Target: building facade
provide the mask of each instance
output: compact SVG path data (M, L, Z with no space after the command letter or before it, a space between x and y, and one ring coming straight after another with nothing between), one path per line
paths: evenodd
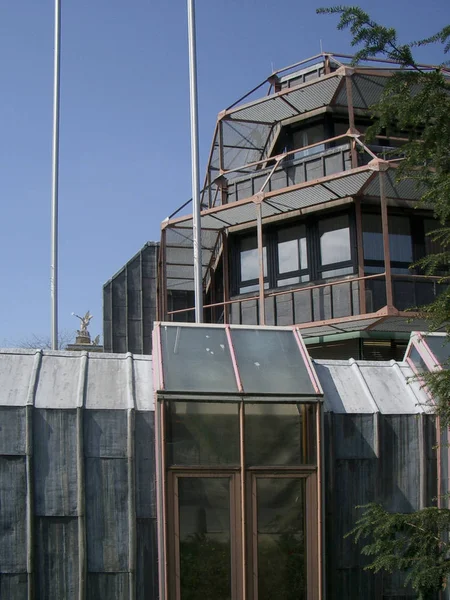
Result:
M368 143L366 132L371 123L370 107L380 99L385 83L399 65L375 61L352 67L350 57L320 55L271 75L262 85L218 115L202 193L201 230L205 322L254 325L299 326L312 356L378 359L402 358L411 329L426 329L426 323L410 323L411 309L431 302L441 290L438 277L426 277L413 263L437 249L427 234L438 226L430 209L416 204L422 194L412 181L396 182L396 170L402 158L401 147L408 137L403 131L385 132ZM188 321L194 320L192 247L193 218L189 214L173 217L162 224L158 288L159 320ZM179 293L185 293L184 306L180 306Z

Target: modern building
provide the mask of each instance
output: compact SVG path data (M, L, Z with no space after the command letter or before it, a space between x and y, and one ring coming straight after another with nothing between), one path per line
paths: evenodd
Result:
M327 54L314 57L272 74L265 82L218 115L202 192L201 230L205 322L255 325L298 326L313 357L372 359L402 359L411 329L426 330L426 323L411 320L409 309L431 302L441 290L437 277L428 277L410 265L436 249L428 233L439 226L430 210L416 204L422 194L412 181L397 182L395 177L406 135L403 131L387 132L368 143L366 132L371 123L370 107L379 100L387 80L400 66L387 61L371 61L352 67L350 57ZM162 224L158 287L159 321L193 321L193 293L192 214L177 214ZM184 307L180 307L180 291L185 293Z
M297 329L168 323L156 325L153 356L57 351L1 350L0 359L0 597L10 600L131 600L260 600L359 599L415 598L402 577L368 573L360 545L344 537L360 514L356 506L378 501L391 510L409 512L432 504L439 490L448 490L448 459L446 446L436 449L436 426L426 393L412 375L424 365L438 369L449 353L441 338L413 336L405 361L310 360Z
M218 115L202 196L201 222L204 324L194 324L192 216L178 213L162 224L161 243L147 243L104 287L104 352L0 351L0 598L38 600L53 598L73 600L374 600L415 598L401 576L366 572L367 558L346 535L359 517L357 506L376 501L393 511L413 511L437 502L442 506L449 488L447 438L433 414L433 401L419 380L420 371L444 368L449 355L444 334L424 335L410 332L427 328L406 309L432 301L440 291L437 277L426 277L408 265L434 249L425 233L437 226L429 209L415 207L420 194L411 181L395 182L404 133L381 135L370 145L364 135L370 123L370 110L397 64L376 62L353 67L349 57L323 54L271 75L268 81Z

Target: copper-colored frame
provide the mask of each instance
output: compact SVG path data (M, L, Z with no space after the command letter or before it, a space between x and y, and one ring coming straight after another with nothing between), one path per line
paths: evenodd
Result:
M323 575L324 563L323 559L322 494L322 479L321 426L322 418L321 403L317 401L315 413L317 461L315 465L304 465L296 467L245 467L245 440L244 431L245 401L239 400L240 444L240 466L219 468L207 467L167 467L165 446L166 431L165 400L157 399L156 442L162 445L159 452L161 480L157 483L162 489L163 506L159 507L158 521L162 521L164 543L159 545L160 583L160 600L182 600L180 591L179 554L178 478L183 477L222 477L230 479L230 518L232 577L232 600L258 600L257 578L256 515L256 482L258 478L302 478L306 480L306 512L305 517L307 561L307 600L323 600ZM251 531L251 537L246 536Z
M224 148L223 129L225 121L240 122L235 114L255 91L268 84L268 98L280 98L285 102L290 94L314 85L322 80L340 76L341 80L330 103L334 105L339 91L345 90L347 105L349 128L346 134L290 151L271 158L275 163L258 193L251 197L231 203L235 206L255 203L255 222L247 224L248 228L257 224L257 234L259 262L259 294L253 298L258 301L259 324L265 324L265 299L276 294L291 293L292 289L286 292L264 290L264 279L262 249L263 227L266 222L262 217L261 203L279 194L310 186L318 182L339 179L350 172L345 171L271 192L266 192L266 187L276 167L281 161L292 156L301 149L305 150L324 143L338 143L346 138L350 141L352 171L372 169L371 181L377 177L379 181L379 196L382 218L382 233L385 264L386 310L389 316L398 314L393 304L393 283L391 274L386 192L385 187L385 170L397 168L398 159L382 160L363 143L364 136L359 133L355 126L355 113L352 83L354 75L361 74L383 77L390 77L393 70L401 68L399 64L389 60L369 59L361 65L349 66L348 61L352 57L344 54L322 53L277 71L225 110L219 114L208 163L203 202L207 196L218 198L220 194L211 194L211 185L215 185L212 178L211 163L217 145L219 159L218 182L222 182L223 177L235 173L243 172L250 167L267 167L267 156L262 156L260 160L228 169L224 162ZM359 292L359 312L352 317L356 318L366 314L365 285L363 255L361 208L361 199L369 182L367 182L356 196L351 199L356 206L356 219L358 270ZM279 77L300 68L311 66L319 61L323 61L325 71L322 77L283 89L277 84ZM227 249L224 243L224 302L214 303L207 307L223 306L225 323L229 321L229 311L232 303L242 301L238 299L230 300L229 291L230 287ZM194 307L179 311L167 312L164 266L161 270L162 287L160 319L170 318L178 312L189 312ZM367 167L357 167L357 149L367 153L372 160ZM231 204L213 207L208 203L210 209L203 212L217 214L217 223L220 228L220 211ZM181 217L165 222L163 228L180 226L185 218ZM330 72L330 63L331 59L338 67L338 71ZM433 65L421 65L424 70L435 70ZM286 218L294 216L298 210L285 214ZM332 319L321 321L322 324L332 323ZM449 71L446 67L440 67L446 75ZM293 291L302 291L312 286L308 286ZM338 284L348 279L331 282ZM263 96L256 103L265 101ZM164 247L161 253L162 262L164 254ZM325 207L316 206L316 211ZM269 137L273 134L273 124ZM226 235L225 228L220 231ZM395 138L401 142L403 138ZM246 297L245 301L253 299ZM246 120L249 124L254 121Z

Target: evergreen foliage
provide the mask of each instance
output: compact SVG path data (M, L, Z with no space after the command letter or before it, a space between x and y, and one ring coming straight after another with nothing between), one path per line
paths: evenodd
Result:
M450 568L449 544L446 540L450 525L450 510L431 507L408 514L387 512L378 504L370 504L363 507L364 513L348 536L354 536L355 541L368 539L368 543L363 548L362 553L374 559L368 568L376 572L383 569L389 572L400 571L406 572L406 583L410 583L419 594L419 600L425 600L435 597L435 593L445 587Z
M354 64L369 58L381 58L399 62L402 68L390 78L378 103L371 108L374 121L368 132L368 140L378 134L407 136L407 141L401 148L402 158L396 171L397 181L412 180L421 192L420 206L431 208L441 227L430 235L442 247L439 253L427 256L414 266L426 274L440 276L440 283L450 283L450 234L450 72L444 59L450 48L450 25L446 25L439 32L424 39L404 44L399 43L396 30L376 23L369 15L358 7L337 6L317 9L317 13L339 15L338 30L349 29L352 36L351 45L357 48ZM389 572L402 571L423 600L434 597L436 591L445 588L450 572L450 555L448 539L450 528L450 510L431 507L409 514L389 513L376 503L364 506L364 512L349 535L366 542L362 552L373 559L367 568L376 572L383 569ZM450 369L424 375L426 386L436 400L442 428L450 425ZM428 321L431 329L444 329L450 336L450 286L431 305L418 309ZM436 43L442 46L442 64L434 69L425 68L416 62L413 55L414 48Z

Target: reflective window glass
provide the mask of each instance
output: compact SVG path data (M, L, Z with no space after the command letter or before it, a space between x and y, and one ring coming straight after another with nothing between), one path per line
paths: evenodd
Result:
M237 386L225 330L222 328L177 326L161 325L161 337L164 380L164 389L169 391L190 392L237 392Z
M413 364L419 374L422 373L428 372L429 370L421 355L415 347L416 346L411 346L410 352L409 353L409 357Z
M282 274L294 271L303 270L308 268L307 250L306 229L305 225L298 225L300 226L291 227L287 229L282 229L277 232L278 240L278 272Z
M409 264L413 262L413 254L410 221L409 217L395 216L389 216L389 221L388 225L389 229L389 241L391 258L391 262L404 262Z
M307 596L306 566L307 562L306 527L306 481L302 478L292 478L256 477L257 514L257 547L258 569L258 600L272 600L276 598L283 600L306 600Z
M169 465L201 466L234 465L239 465L240 461L239 448L239 430L238 403L214 403L171 401L167 403L167 437L168 459Z
M438 361L441 366L449 367L446 364L450 357L450 345L447 336L427 336L425 339L426 343Z
M312 383L292 331L267 329L254 330L232 328L231 334L243 388L246 393L267 394L271 393L281 395L288 394L307 395L315 393Z
M248 466L296 466L316 463L316 451L315 406L305 404L275 404L271 403L251 404L245 403L245 461Z
M232 595L231 556L230 480L226 477L178 477L179 528L180 591L181 600L231 600Z
M241 241L240 263L241 271L241 281L246 281L259 278L259 262L256 237L251 237L243 238ZM265 246L263 248L264 274L265 276L267 273L267 250Z
M381 224L381 217L377 214L363 214L363 242L364 256L365 260L369 260L384 261L383 244Z
M322 266L351 260L351 250L349 220L347 215L341 215L319 221L319 232L320 242L321 264Z

